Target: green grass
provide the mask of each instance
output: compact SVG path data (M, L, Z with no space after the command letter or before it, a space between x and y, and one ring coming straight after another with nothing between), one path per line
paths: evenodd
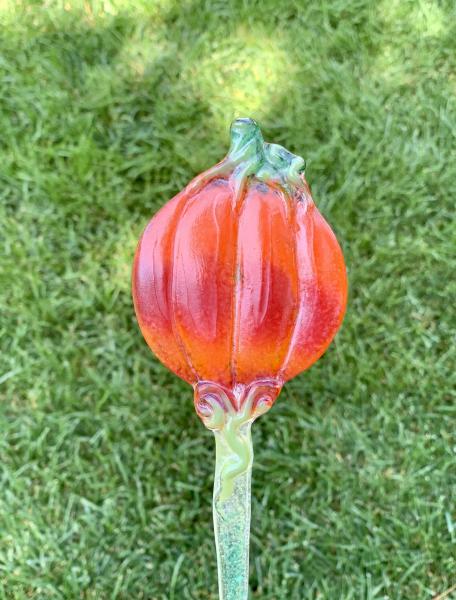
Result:
M167 372L150 354L135 323L129 289L130 267L137 238L151 215L197 173L218 161L228 149L228 125L234 116L252 116L260 122L266 137L305 157L316 202L335 230L346 254L350 283L348 314L336 342L316 366L287 385L274 409L255 425L251 582L253 600L426 600L456 584L456 390L455 361L456 11L453 1L365 0L307 2L295 0L194 0L59 2L0 2L0 221L2 252L0 276L1 345L0 394L0 599L216 599L216 570L211 518L213 441L193 412L191 388Z

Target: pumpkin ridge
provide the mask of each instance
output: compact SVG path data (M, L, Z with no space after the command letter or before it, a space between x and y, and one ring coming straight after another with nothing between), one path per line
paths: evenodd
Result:
M175 308L176 304L174 301L176 272L176 240L178 236L180 223L187 209L189 201L193 200L193 197L184 197L181 202L182 205L179 210L176 218L172 222L175 227L174 236L171 237L170 250L171 263L170 268L171 269L170 278L168 286L168 292L171 302L169 302L170 310L170 318L171 328L175 338L177 345L181 352L185 362L190 370L198 381L199 377L194 367L178 328Z
M298 300L295 322L290 336L290 340L287 353L279 373L281 378L286 379L286 371L289 366L296 348L299 335L299 330L303 328L302 313L304 308L302 294L302 283L301 278L298 245L298 237L297 233L299 229L298 217L299 218L297 207L295 207L294 214L294 222L296 230L294 245L296 253L296 269L298 288L297 296ZM305 255L309 257L312 264L312 273L316 274L316 269L314 247L315 242L314 229L314 223L312 218L309 218L309 227L306 227L306 244L308 251ZM317 294L314 283L312 290L311 302L306 307L309 312L309 307L313 314L317 300ZM311 321L312 316L309 313L305 321L306 325ZM308 207L305 214L307 214Z
M234 234L235 256L233 278L234 282L231 306L231 322L230 345L231 350L230 365L231 380L233 387L237 382L237 371L236 362L239 351L240 301L242 290L239 254L240 254L239 243L239 232L242 210L244 206L244 201L247 193L248 183L247 175L243 172L235 183L231 181L235 176L234 172L229 182L234 186L234 191L232 205L232 209L235 213L236 218L234 220L235 227Z

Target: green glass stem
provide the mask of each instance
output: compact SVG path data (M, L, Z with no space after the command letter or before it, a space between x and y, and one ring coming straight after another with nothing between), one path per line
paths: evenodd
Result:
M237 196L244 183L249 176L254 176L261 181L280 184L292 195L302 189L303 183L302 177L305 170L305 162L303 158L293 154L283 147L277 144L265 143L259 127L253 119L247 118L239 118L232 122L230 132L231 142L228 154L221 162L199 175L188 184L186 193L194 193L211 179L228 176L234 188L234 196Z
M232 391L214 382L200 381L195 387L195 409L207 428L214 432L216 444L216 461L213 503L213 514L218 568L219 594L220 600L247 600L249 593L248 581L249 569L249 548L251 505L251 475L253 459L253 450L251 434L251 425L255 419L269 410L280 391L282 383L277 380L263 379L252 382L249 386L239 386Z
M251 422L243 423L238 429L215 431L216 451L216 461L213 502L213 516L218 568L219 594L220 600L248 600L250 519L251 515L251 476L253 457L253 451L251 435Z

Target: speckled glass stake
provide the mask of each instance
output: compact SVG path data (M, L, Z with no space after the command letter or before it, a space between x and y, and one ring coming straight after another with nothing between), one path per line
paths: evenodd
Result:
M216 445L216 460L213 501L213 515L218 567L219 593L222 600L241 600L248 597L249 547L251 505L251 477L253 458L251 427L253 420L268 410L274 399L276 387L272 382L263 381L251 386L245 398L234 398L239 402L232 403L227 393L218 386L210 383L203 383L196 388L196 408L205 425L214 432Z
M334 234L315 206L304 173L304 160L278 145L265 143L257 123L251 119L238 119L232 123L230 151L221 162L198 176L159 211L146 228L138 244L133 271L133 297L139 325L148 344L163 363L193 387L195 408L206 427L215 433L216 461L213 508L220 595L221 600L248 600L248 590L251 470L253 458L251 427L254 420L272 406L285 382L309 367L323 354L341 325L347 300L347 282L343 256Z

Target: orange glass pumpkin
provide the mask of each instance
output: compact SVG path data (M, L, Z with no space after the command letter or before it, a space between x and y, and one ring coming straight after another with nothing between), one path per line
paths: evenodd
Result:
M305 161L277 145L264 143L258 126L252 119L237 119L231 127L231 150L222 162L197 177L158 212L145 229L136 252L133 274L133 295L138 322L148 345L166 366L198 389L203 382L213 382L222 387L237 408L245 401L245 390L255 382L268 380L277 395L284 382L311 366L326 350L342 322L347 300L347 281L343 256L335 235L315 206L307 183L302 173Z

